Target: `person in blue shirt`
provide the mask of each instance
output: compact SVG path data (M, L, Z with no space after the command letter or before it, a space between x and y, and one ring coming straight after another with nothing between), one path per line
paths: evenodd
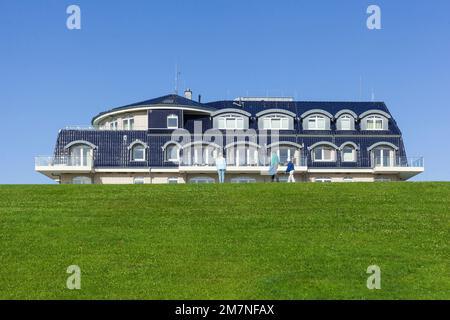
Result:
M293 161L293 159L289 159L287 166L286 173L289 175L287 183L294 183L296 182L295 179L294 175L295 171L295 167Z
M219 182L220 183L224 183L225 178L226 166L227 166L226 161L221 152L218 157L216 159L216 166L218 174Z

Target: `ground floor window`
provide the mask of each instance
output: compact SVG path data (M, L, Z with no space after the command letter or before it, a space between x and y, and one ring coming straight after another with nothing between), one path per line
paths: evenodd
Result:
M73 184L92 184L92 179L90 177L82 176L77 176L79 177L74 177L72 181Z
M353 182L353 177L347 176L348 177L344 177L343 180L345 182Z
M374 181L377 182L391 182L392 180L391 178L383 177L375 177Z
M171 184L178 184L178 178L176 177L171 177L169 178L168 179L168 183Z
M215 183L215 180L213 178L209 177L194 177L189 180L190 183L202 184L203 183Z
M331 183L332 181L332 179L328 177L317 177L319 178L315 178L314 181L320 183Z
M256 183L256 179L255 178L247 177L236 177L231 179L231 183Z
M133 183L136 184L144 184L145 182L145 178L143 177L135 177Z

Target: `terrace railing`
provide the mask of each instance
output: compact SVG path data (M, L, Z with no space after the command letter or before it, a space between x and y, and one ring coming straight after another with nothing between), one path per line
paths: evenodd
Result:
M57 167L80 168L93 168L93 156L78 157L80 156L36 156L35 159L35 167Z
M142 131L148 130L148 126L142 126L134 125L130 127L122 127L112 128L108 126L103 126L83 125L71 125L65 127L64 130L68 130L87 131L129 131L138 130L136 131L144 130Z

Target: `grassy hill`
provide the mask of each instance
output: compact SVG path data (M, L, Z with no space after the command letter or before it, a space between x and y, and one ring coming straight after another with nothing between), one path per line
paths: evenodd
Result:
M22 298L77 299L95 298L190 299L390 299L431 298L450 299L450 183L385 183L364 184L335 184L164 185L90 186L63 185L41 186L0 186L0 299ZM81 290L66 290L67 266L80 265L82 271ZM367 290L367 267L374 264L381 267L381 290Z

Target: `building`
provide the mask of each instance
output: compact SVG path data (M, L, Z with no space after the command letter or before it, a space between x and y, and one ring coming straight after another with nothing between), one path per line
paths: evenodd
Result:
M211 183L217 180L214 158L221 152L227 160L226 182L259 182L270 181L268 174L268 164L271 153L276 151L282 164L279 169L280 173L284 172L287 159L294 159L296 170L295 176L297 181L326 182L341 182L404 181L424 171L423 157L407 157L400 129L384 102L317 102L295 101L290 98L253 98L243 97L232 100L203 103L192 99L192 92L187 90L184 97L173 94L116 108L100 113L92 119L92 125L88 127L70 127L60 130L53 155L36 157L35 170L60 183L67 184L94 183L98 184ZM281 174L281 182L285 176Z

